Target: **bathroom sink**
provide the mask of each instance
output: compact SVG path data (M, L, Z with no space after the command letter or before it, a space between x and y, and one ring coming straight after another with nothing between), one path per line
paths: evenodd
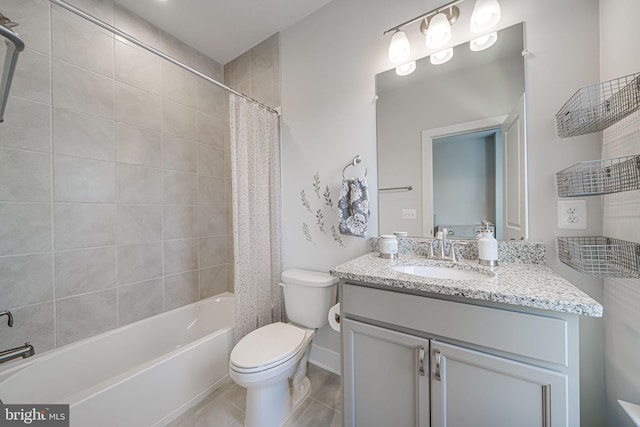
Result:
M490 273L485 273L472 270L465 270L454 268L423 265L405 265L392 267L393 270L403 273L424 277L454 280L485 280L490 279L494 276Z

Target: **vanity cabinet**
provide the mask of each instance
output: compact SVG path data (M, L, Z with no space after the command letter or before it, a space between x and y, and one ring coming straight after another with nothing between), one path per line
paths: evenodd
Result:
M447 300L344 283L341 290L343 357L344 426L420 426L445 427L579 426L578 347L577 315L533 309L518 310L501 304L470 304L464 301Z
M566 375L560 373L488 354L441 342L432 341L431 348L431 401L432 427L454 426L458 427L487 426L502 426L535 427L557 425L551 422L551 414L557 410L561 412L566 404Z
M349 410L349 418L344 425L373 426L429 426L429 374L428 370L429 340L424 338L348 319L344 319L341 323L345 339L344 353L351 355L344 360L344 372L350 372L349 381L345 385L345 405Z

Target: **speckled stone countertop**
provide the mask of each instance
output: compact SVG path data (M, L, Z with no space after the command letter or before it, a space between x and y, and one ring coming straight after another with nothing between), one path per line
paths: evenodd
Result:
M503 262L493 270L478 265L476 261L449 262L427 260L424 256L409 254L402 255L397 259L392 260L380 258L377 252L371 252L333 268L330 272L333 276L343 279L386 286L393 288L422 292L426 294L439 294L462 297L474 300L487 301L596 317L601 317L603 313L603 306L545 266L537 264L511 263ZM488 279L476 280L452 280L423 277L396 271L391 268L399 265L429 265L474 271L487 275Z

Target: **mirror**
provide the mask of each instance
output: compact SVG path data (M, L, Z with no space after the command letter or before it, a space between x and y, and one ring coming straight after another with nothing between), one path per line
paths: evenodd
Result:
M432 236L435 231L446 227L450 238L474 238L482 220L488 220L495 225L496 238L504 240L528 239L525 118L525 80L523 50L523 23L499 31L495 45L481 51L470 51L469 42L455 47L453 58L443 65L432 65L428 57L418 60L416 71L408 76L397 76L394 69L376 75L377 152L378 156L379 223L380 235L405 230L409 236Z

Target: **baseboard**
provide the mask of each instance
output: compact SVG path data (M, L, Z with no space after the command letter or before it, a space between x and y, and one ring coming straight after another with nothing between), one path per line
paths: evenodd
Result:
M312 344L310 353L309 362L319 367L329 371L338 375L340 375L340 365L341 355L340 353L330 349Z

